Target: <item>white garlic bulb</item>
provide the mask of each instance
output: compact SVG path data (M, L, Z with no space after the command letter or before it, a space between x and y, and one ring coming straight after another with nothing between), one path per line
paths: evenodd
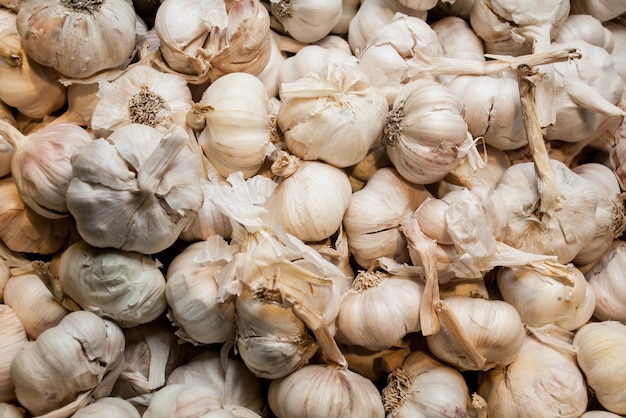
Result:
M319 161L305 161L281 151L272 165L272 173L278 177L278 185L272 194L268 197L265 207L269 212L269 219L270 225L276 225L305 242L323 241L339 230L352 196L352 191L348 177L345 172L329 164Z
M394 168L384 167L377 170L372 174L363 188L353 194L343 219L344 226L348 239L348 245L356 263L367 270L374 259L381 257L387 257L392 258L399 262L405 262L409 261L406 241L399 227L404 221L410 217L421 202L432 195L424 186L412 184L403 178Z
M33 210L42 216L54 219L68 216L68 210L66 202L66 192L72 177L71 157L83 146L91 142L93 138L88 131L77 125L69 124L48 125L35 132L24 136L18 129L3 121L0 121L0 133L13 147L14 151L11 163L11 171L22 200Z
M15 392L18 400L32 415L43 415L61 408L68 415L99 398L108 396L124 365L124 338L122 330L113 322L86 311L76 311L65 316L58 325L43 332L36 341L26 347L16 356L11 364L11 376L15 386Z
M340 67L344 65L355 65L359 61L351 52L339 47L324 47L314 44L303 47L293 55L286 58L280 69L279 78L280 83L290 83L307 76L310 73L318 73L324 68L331 64L335 64Z
M463 19L457 14L451 13L432 23L430 26L436 33L440 42L444 56L449 57L480 61L485 61L484 49L482 41L473 30L467 21Z
M205 240L214 235L218 235L226 239L230 239L232 232L232 227L228 218L206 195L208 186L212 181L202 178L200 178L200 185L204 196L202 205L198 210L187 228L183 230L179 238L184 241L188 241L192 242Z
M555 36L552 41L556 43L562 44L576 39L580 39L593 45L599 46L605 49L609 52L613 50L614 41L612 32L607 28L605 28L599 20L593 16L588 14L570 14L560 26L558 32Z
M405 358L401 366L393 369L387 378L387 384L382 390L383 402L387 418L431 417L435 418L453 416L468 416L469 390L464 378L459 371L438 361L434 358L422 351L414 351Z
M141 416L138 410L128 401L118 397L103 397L88 405L81 408L70 417L73 418L105 418L113 416L117 418L140 418Z
M60 0L51 1L39 0L21 4L17 17L17 26L25 50L30 57L41 64L53 68L65 77L76 78L86 78L98 72L126 65L135 49L136 14L131 4L123 0L72 1Z
M328 35L339 21L342 15L342 0L269 0L271 13L273 17L280 25L282 30L298 41L306 43L312 43L318 41Z
M15 389L10 372L10 368L13 360L28 344L28 337L22 324L15 312L8 305L0 304L0 347L2 354L0 357L0 402L12 402L16 400Z
M120 127L107 139L100 138L81 148L72 159L73 176L66 194L67 206L74 217L81 237L91 245L99 247L109 247L149 254L159 252L170 246L189 223L202 203L203 197L200 187L201 167L200 158L192 148L188 132L173 124L168 134L146 125L132 124Z
M626 242L617 238L612 244L609 250L586 274L590 286L593 290L596 297L595 308L593 316L600 320L612 320L626 323L626 289L623 289L623 271L626 266L625 249L626 251Z
M626 413L626 401L624 395L624 389L626 385L624 374L616 372L626 367L622 349L626 343L626 325L616 321L603 321L601 322L590 322L579 329L574 336L573 343L577 350L576 359L586 378L587 384L593 391L595 397L605 409L611 412L622 415Z
M7 142L3 140L0 140L0 178L10 174L11 168L11 161L14 150L12 146ZM13 109L6 104L0 100L0 120L5 121L16 127L17 123L13 114L14 113Z
M194 107L193 112L202 117L203 121L202 130L198 137L198 141L205 155L221 176L225 178L231 173L242 171L245 178L252 176L260 169L267 156L272 150L269 132L270 121L269 116L269 107L265 85L256 77L247 73L238 72L225 75L209 85L202 95L202 99Z
M573 354L561 352L555 348L541 342L532 336L526 336L518 355L511 363L504 367L495 368L479 374L479 383L478 393L487 401L487 416L525 417L534 416L554 416L575 418L580 416L587 408L588 399L586 383Z
M375 145L381 140L384 122L388 111L387 100L382 93L371 85L363 72L353 65L337 65L330 63L316 72L309 73L304 77L291 82L281 84L280 91L281 105L278 112L278 125L284 134L286 145L293 154L305 160L320 160L341 168L351 166L360 162Z
M571 0L571 8L572 14L577 14L590 15L596 18L602 22L605 22L618 17L626 12L626 3L622 0L615 1L599 0Z

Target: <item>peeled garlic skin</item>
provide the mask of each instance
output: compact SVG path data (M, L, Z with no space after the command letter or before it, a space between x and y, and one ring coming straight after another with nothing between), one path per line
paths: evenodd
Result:
M281 379L273 380L270 384L268 398L270 408L278 418L353 417L381 418L385 416L380 393L372 381L348 369L342 369L332 365L310 364Z

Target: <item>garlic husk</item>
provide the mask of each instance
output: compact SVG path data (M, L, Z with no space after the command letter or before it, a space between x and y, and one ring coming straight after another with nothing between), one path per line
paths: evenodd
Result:
M26 273L11 277L5 289L5 305L11 307L22 323L26 332L31 340L36 340L42 332L49 328L57 325L65 315L67 315L70 311L59 304L50 291L35 273Z
M623 270L626 265L625 253L626 247L626 242L620 239L616 239L612 244L607 253L586 273L586 277L596 297L595 306L593 316L600 320L612 320L626 323L626 289L623 288Z
M484 279L453 279L445 283L440 283L439 288L439 293L441 299L449 296L462 296L486 299L489 299L489 289Z
M265 415L266 403L262 391L261 380L252 373L239 358L230 357L222 358L223 353L215 351L206 351L197 355L187 362L174 369L167 378L167 384L205 385L211 392L213 396L219 399L223 404L238 405L249 409L261 415Z
M574 336L573 343L577 350L576 360L586 379L587 385L593 390L594 396L604 408L611 412L622 415L626 413L626 402L624 398L624 388L626 384L623 373L615 372L623 369L625 361L623 354L623 348L626 341L626 325L616 321L590 322L578 330Z
M105 418L113 416L117 418L140 418L141 416L138 411L130 402L118 397L103 397L90 404L79 409L71 418Z
M513 306L519 313L522 321L526 326L538 328L548 324L554 324L568 331L576 330L589 321L593 314L596 301L596 297L592 287L588 284L582 272L569 264L574 280L573 286L567 285L548 275L540 272L521 268L510 268L502 269L497 272L497 285L503 300Z
M618 17L626 12L626 5L621 1L613 2L615 1L599 0L571 0L571 10L572 14L590 15L596 18L602 22L608 21Z
M267 92L262 82L251 74L238 72L225 75L209 85L203 94L200 102L195 105L193 112L201 116L205 124L197 139L205 155L221 176L225 178L230 174L241 170L246 179L258 171L273 148L270 141L269 129L270 125Z
M13 360L28 344L28 337L22 324L19 318L15 313L8 305L0 304L0 347L2 354L0 358L0 402L14 402L16 399L15 390L10 371L11 364Z
M390 347L409 333L419 331L420 327L419 316L419 310L424 286L420 275L408 271L403 274L399 273L390 273L380 269L371 269L367 271L360 271L356 276L352 284L352 288L344 293L339 313L336 320L337 332L336 338L338 342L350 345L357 345L373 351L381 350Z
M12 177L0 178L0 239L11 251L18 252L44 254L51 254L63 249L76 233L74 224L70 217L66 217L59 219L50 219L38 214L28 207L20 197L18 190Z
M478 393L486 399L488 416L526 417L531 416L554 416L575 418L580 416L587 408L588 398L585 380L576 363L575 355L562 352L555 348L541 342L531 335L524 337L524 342L516 358L508 366L495 368L479 374L479 383Z
M387 418L424 417L441 418L453 416L467 416L467 406L469 402L469 390L464 378L459 371L439 361L422 351L414 351L405 358L401 366L391 371L387 379L387 384L382 390L383 401Z
M148 407L142 416L146 418L160 418L177 417L186 418L203 417L213 410L220 409L222 405L218 398L214 397L210 388L201 385L169 384L154 392L149 402Z
M269 405L273 413L279 418L311 418L316 417L345 416L381 418L385 416L380 394L372 382L364 377L346 368L338 368L334 365L311 364L304 367L283 378L271 381L269 386L268 399Z
M17 16L17 27L21 37L24 49L29 56L41 64L53 68L63 76L74 78L85 78L101 71L126 66L135 48L136 14L131 4L123 0L109 0L70 2L62 0L48 1L43 0L22 3Z
M375 171L361 190L353 193L350 203L344 215L343 221L348 240L348 246L357 264L367 270L374 259L381 257L387 257L392 258L398 262L409 262L407 243L399 227L405 219L410 218L415 209L427 198L433 196L424 186L412 184L406 180L392 167L384 167Z
M516 358L524 340L525 331L520 317L514 307L502 300L488 300L459 296L451 296L441 300L435 307L442 325L441 329L438 333L425 337L430 350L436 357L460 370L488 370L498 366L505 366L510 363Z
M290 83L305 77L311 73L319 73L323 68L327 67L331 64L335 64L340 68L343 66L355 65L359 60L349 51L338 47L323 47L319 45L312 44L303 47L293 55L286 58L280 69L279 78L279 83Z
M342 0L270 0L269 4L272 17L279 23L282 30L298 41L306 43L313 43L323 38L329 34L342 17Z
M42 216L52 219L56 219L68 216L68 210L66 202L66 192L72 177L71 157L83 146L91 142L93 138L89 132L80 126L69 124L48 125L35 132L25 136L16 128L0 120L0 132L14 149L11 165L11 171L22 200L33 210Z
M124 335L121 329L114 322L103 319L92 313L84 311L76 311L65 316L58 325L43 332L37 340L27 346L16 356L11 364L11 376L15 386L15 392L18 400L32 415L42 415L60 409L67 411L64 416L69 416L82 406L109 395L116 380L123 368Z
M272 171L278 178L278 185L274 191L267 200L265 207L269 212L269 221L271 225L276 225L305 242L312 242L324 240L333 234L340 228L343 218L352 196L352 191L348 177L345 172L329 164L318 161L305 161L282 151L272 165Z
M349 369L367 378L376 384L384 382L390 370L401 365L403 360L411 353L411 349L408 343L403 340L392 347L377 351L371 351L359 346L338 345L347 361ZM412 336L419 336L419 334L412 334Z
M566 43L573 40L578 39L585 41L593 45L605 48L608 52L612 52L614 41L612 32L607 28L605 28L599 20L591 15L585 14L570 14L561 25L558 32L552 41L559 44Z
M200 178L200 186L204 196L202 205L198 210L189 225L182 232L179 238L184 241L192 242L205 240L214 235L218 235L226 239L230 239L232 232L232 227L227 216L218 209L205 194L211 180Z
M82 238L93 246L114 248L148 254L159 252L173 244L201 206L203 198L199 180L202 168L200 158L192 147L188 132L173 124L168 134L142 124L131 124L120 127L107 139L97 139L81 148L72 159L73 176L66 194L67 206L75 219L78 230Z
M99 137L106 137L121 126L133 123L143 124L156 128L167 128L169 124L174 123L184 124L185 116L191 109L192 103L191 93L185 79L175 74L167 74L143 64L139 63L129 67L118 77L111 81L101 80L98 85L98 101L93 110L91 117L91 127L95 135Z
M160 269L161 263L143 254L111 248L100 248L92 246L83 240L70 245L57 260L53 260L49 265L49 272L42 262L36 265L36 271L60 301L69 298L69 303L77 304L82 309L92 312L104 318L113 320L120 326L126 328L153 321L166 310L165 290L166 284L164 276Z
M351 166L361 161L373 147L379 143L382 136L384 122L388 111L387 98L377 89L373 88L366 76L354 65L336 65L332 63L321 68L319 72L309 73L304 77L288 83L282 83L279 92L282 103L278 112L278 124L285 137L286 145L293 154L305 160L320 160L341 168Z
M214 236L205 241L197 242L189 245L170 262L166 276L165 296L169 307L168 315L179 328L176 335L185 340L197 344L205 344L222 343L231 340L235 334L234 311L234 300L218 301L218 284L215 277L233 257L235 250L226 243L224 239L218 236Z
M16 14L0 8L0 42L4 45L0 53L0 75L3 81L0 87L0 100L17 109L24 115L35 118L40 118L62 107L66 100L66 88L57 81L58 75L54 70L36 62L25 53L16 25Z

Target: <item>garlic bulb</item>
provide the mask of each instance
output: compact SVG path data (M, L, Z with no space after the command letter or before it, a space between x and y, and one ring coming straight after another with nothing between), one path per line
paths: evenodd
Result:
M50 124L69 123L85 127L90 127L93 111L99 100L97 96L99 84L96 81L91 83L76 83L72 84L67 87L67 110L57 118L50 122Z
M72 1L60 0L49 1L40 0L21 4L17 17L17 27L21 37L24 49L29 56L41 64L53 68L65 77L76 78L85 78L101 71L123 66L127 64L135 48L136 15L132 5L123 0Z
M4 81L0 86L0 100L17 109L23 114L29 117L40 118L62 107L66 100L66 88L57 81L58 75L53 69L42 65L36 62L25 53L22 46L22 41L17 31L16 22L16 14L0 8L0 42L4 45L0 50L0 77Z
M8 305L0 304L0 347L2 354L0 358L0 402L12 402L16 400L15 390L10 371L11 364L14 359L28 344L28 337L21 322L13 310Z
M423 351L414 351L405 358L401 366L391 371L387 378L387 384L382 390L383 402L387 418L395 418L424 417L441 418L455 416L467 416L467 407L469 403L469 389L461 373L453 368L438 361Z
M282 30L298 41L306 43L312 43L321 39L328 35L342 17L342 0L270 0L270 10L273 17L280 25Z
M587 385L592 389L595 397L605 409L611 412L622 415L626 413L626 402L624 398L624 389L626 382L623 374L615 371L623 370L624 364L623 348L626 341L626 325L616 321L603 321L601 322L590 322L578 330L574 336L573 343L577 350L576 359L586 378Z
M8 403L0 402L0 415L5 418L25 418L25 413L24 409L13 404Z
M593 290L596 297L595 304L594 317L600 320L612 320L626 323L626 291L623 289L622 272L626 263L625 253L626 247L626 242L617 238L612 244L607 253L597 262L593 266L586 274L590 286Z
M218 284L214 278L234 256L234 250L220 236L214 236L205 241L197 242L190 245L174 258L169 265L166 276L165 297L169 307L169 316L180 328L175 334L181 338L196 344L204 344L221 343L231 340L234 336L235 331L234 318L234 300L218 301Z
M437 358L450 364L459 370L488 370L498 366L504 367L516 358L524 340L525 331L520 317L514 307L502 300L488 300L458 296L451 296L441 300L435 307L442 325L441 329L438 333L425 337L430 350Z
M424 79L419 79L403 85L395 99L392 110L387 115L382 142L394 166L405 179L416 184L429 184L443 179L454 167L460 163L474 145L473 140L463 116L464 106L449 88L436 82Z
M346 368L338 368L334 365L311 364L304 367L283 378L271 381L269 386L268 399L269 405L273 413L279 418L304 418L341 416L381 418L385 416L381 396L373 382L358 374Z
M131 124L120 127L107 139L97 139L81 148L72 159L73 177L67 191L67 206L74 217L81 237L91 245L99 247L109 247L149 254L159 252L170 246L189 223L202 203L203 197L199 182L201 174L201 164L199 156L191 148L189 135L181 128L174 124L168 134L146 125Z
M626 3L622 0L615 1L599 0L571 0L571 10L572 14L587 14L592 16L603 22L611 20L618 17L626 12Z
M167 378L167 385L175 384L196 385L206 386L211 392L211 396L216 397L223 405L239 405L263 415L266 408L265 399L262 391L261 382L245 365L240 359L231 357L222 358L220 353L216 351L204 351L185 363L175 368Z
M111 81L101 80L98 86L98 101L91 116L91 128L98 137L105 137L109 135L117 128L124 125L134 123L143 124L157 128L166 128L171 123L184 124L186 113L191 110L192 100L191 93L185 79L175 74L166 74L148 66L139 63L129 67L117 78Z
M341 225L352 196L350 182L345 172L331 165L318 161L305 161L281 151L272 165L272 173L279 177L277 187L267 200L265 206L269 213L269 221L271 225L276 225L305 242L312 242L324 240L336 232Z
M604 48L609 52L613 50L614 41L612 32L607 28L605 28L599 20L591 15L585 14L570 14L561 25L557 33L552 41L556 43L561 44L577 39L582 40L590 44Z
M143 254L115 249L94 247L82 240L70 245L57 260L53 260L49 265L50 271L41 263L36 263L36 272L64 305L71 307L76 305L84 310L92 312L104 318L114 320L120 327L131 327L153 321L166 310L165 289L165 279L160 269L160 263Z
M406 240L399 228L406 218L410 218L415 209L428 197L433 197L424 186L412 184L404 179L394 168L384 167L375 171L361 190L353 193L348 207L344 215L343 222L348 239L348 246L357 264L367 270L374 259L381 257L388 257L400 262L405 262L409 260Z
M35 273L26 273L11 277L5 289L5 305L11 307L22 323L27 334L31 340L36 340L42 332L49 328L57 325L65 315L67 315L70 311L59 304L50 291Z
M237 72L225 75L214 82L204 91L201 101L195 105L193 112L202 118L201 129L198 139L205 155L221 176L225 178L231 173L242 171L246 179L256 173L272 150L269 132L269 106L265 87L259 79L248 73Z
M613 47L611 51L616 71L618 72L623 79L626 78L626 67L624 53L625 49L624 40L626 37L626 27L621 23L608 21L602 25L609 30L614 40Z
M0 177L3 177L11 173L11 162L14 150L12 146L6 141L2 139L0 134ZM0 100L0 120L5 121L16 127L17 123L13 115L13 110L11 109L5 104Z
M573 286L567 285L548 275L535 271L522 268L510 268L502 269L497 272L497 283L502 299L512 305L519 313L523 323L530 327L541 327L548 324L554 324L568 331L577 329L589 321L593 313L596 302L596 297L592 287L588 284L581 271L570 265L574 281Z
M441 45L444 56L462 59L481 61L485 61L483 43L473 30L467 21L463 19L456 14L449 14L444 17L434 22L430 25L435 32Z
M341 16L339 20L331 30L331 34L340 35L347 35L350 23L356 14L361 4L361 0L342 0L342 11Z
M228 218L225 214L221 212L217 206L206 196L208 186L211 181L201 177L200 184L204 197L203 202L190 223L187 228L183 230L179 238L185 241L200 241L205 240L214 235L218 235L226 239L231 238L232 227Z
M384 122L388 111L387 101L384 95L370 84L365 74L353 65L336 65L331 63L321 68L320 72L310 73L304 77L288 83L282 83L280 89L281 105L278 112L278 124L285 137L286 145L294 155L306 160L320 160L341 168L351 166L361 161L380 140L382 136Z
M11 364L11 376L15 386L15 392L18 400L32 415L42 415L57 410L64 410L67 417L81 407L99 398L108 396L115 381L123 369L124 336L121 329L113 322L86 311L76 311L65 316L58 325L43 332L36 341L26 347L16 356Z
M81 408L70 417L73 418L105 418L113 416L117 418L140 418L141 416L138 411L130 402L118 397L103 397L88 405Z
M70 159L82 146L92 142L93 138L89 132L79 126L71 124L62 124L46 126L32 134L24 135L16 128L0 120L0 134L15 148L11 163L11 171L22 200L33 210L40 215L52 219L62 218L68 215L68 209L66 203L66 194L72 175L72 168Z
M534 416L553 416L577 418L587 409L588 398L585 380L576 363L575 356L570 353L563 353L555 348L541 342L532 336L526 336L517 357L508 366L495 368L479 374L479 384L478 393L487 401L487 416L525 417Z
M336 338L338 342L350 345L357 345L375 351L390 347L407 334L419 331L420 327L419 316L419 308L424 286L421 278L415 273L390 273L383 270L371 269L367 271L360 271L354 279L351 289L345 292L339 313L336 320L337 328Z

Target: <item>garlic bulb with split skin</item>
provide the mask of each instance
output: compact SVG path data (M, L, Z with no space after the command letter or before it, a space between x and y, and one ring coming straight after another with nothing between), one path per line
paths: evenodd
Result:
M306 43L312 43L321 39L328 35L339 21L341 19L343 10L341 0L269 0L269 9L273 17L279 25L278 29L283 31L298 41Z
M626 324L626 290L623 285L623 271L626 267L626 242L620 239L616 239L612 244L606 254L594 264L592 268L585 274L590 286L593 290L596 297L595 304L594 317L600 320L608 320L619 321Z
M10 369L13 360L29 343L27 334L19 318L9 306L4 304L0 304L0 347L2 354L0 357L0 402L12 402L16 400L15 389L11 376Z
M203 197L199 181L202 171L200 158L191 144L191 139L184 129L174 124L167 133L143 124L131 124L120 127L106 139L100 138L84 146L73 156L72 163L73 177L69 185L66 197L67 205L76 222L81 237L90 244L97 247L108 247L148 254L159 252L172 245L191 220L202 203Z
M130 60L135 47L136 14L131 4L123 0L91 0L79 1L57 0L52 1L36 0L21 3L17 18L17 26L26 53L33 59L43 65L53 68L63 76L71 78L85 78L101 71L125 66Z
M212 181L201 177L200 184L204 197L203 202L190 223L181 233L179 238L184 241L192 242L205 240L214 235L218 235L226 239L230 239L232 232L232 227L228 218L206 195L207 189Z

